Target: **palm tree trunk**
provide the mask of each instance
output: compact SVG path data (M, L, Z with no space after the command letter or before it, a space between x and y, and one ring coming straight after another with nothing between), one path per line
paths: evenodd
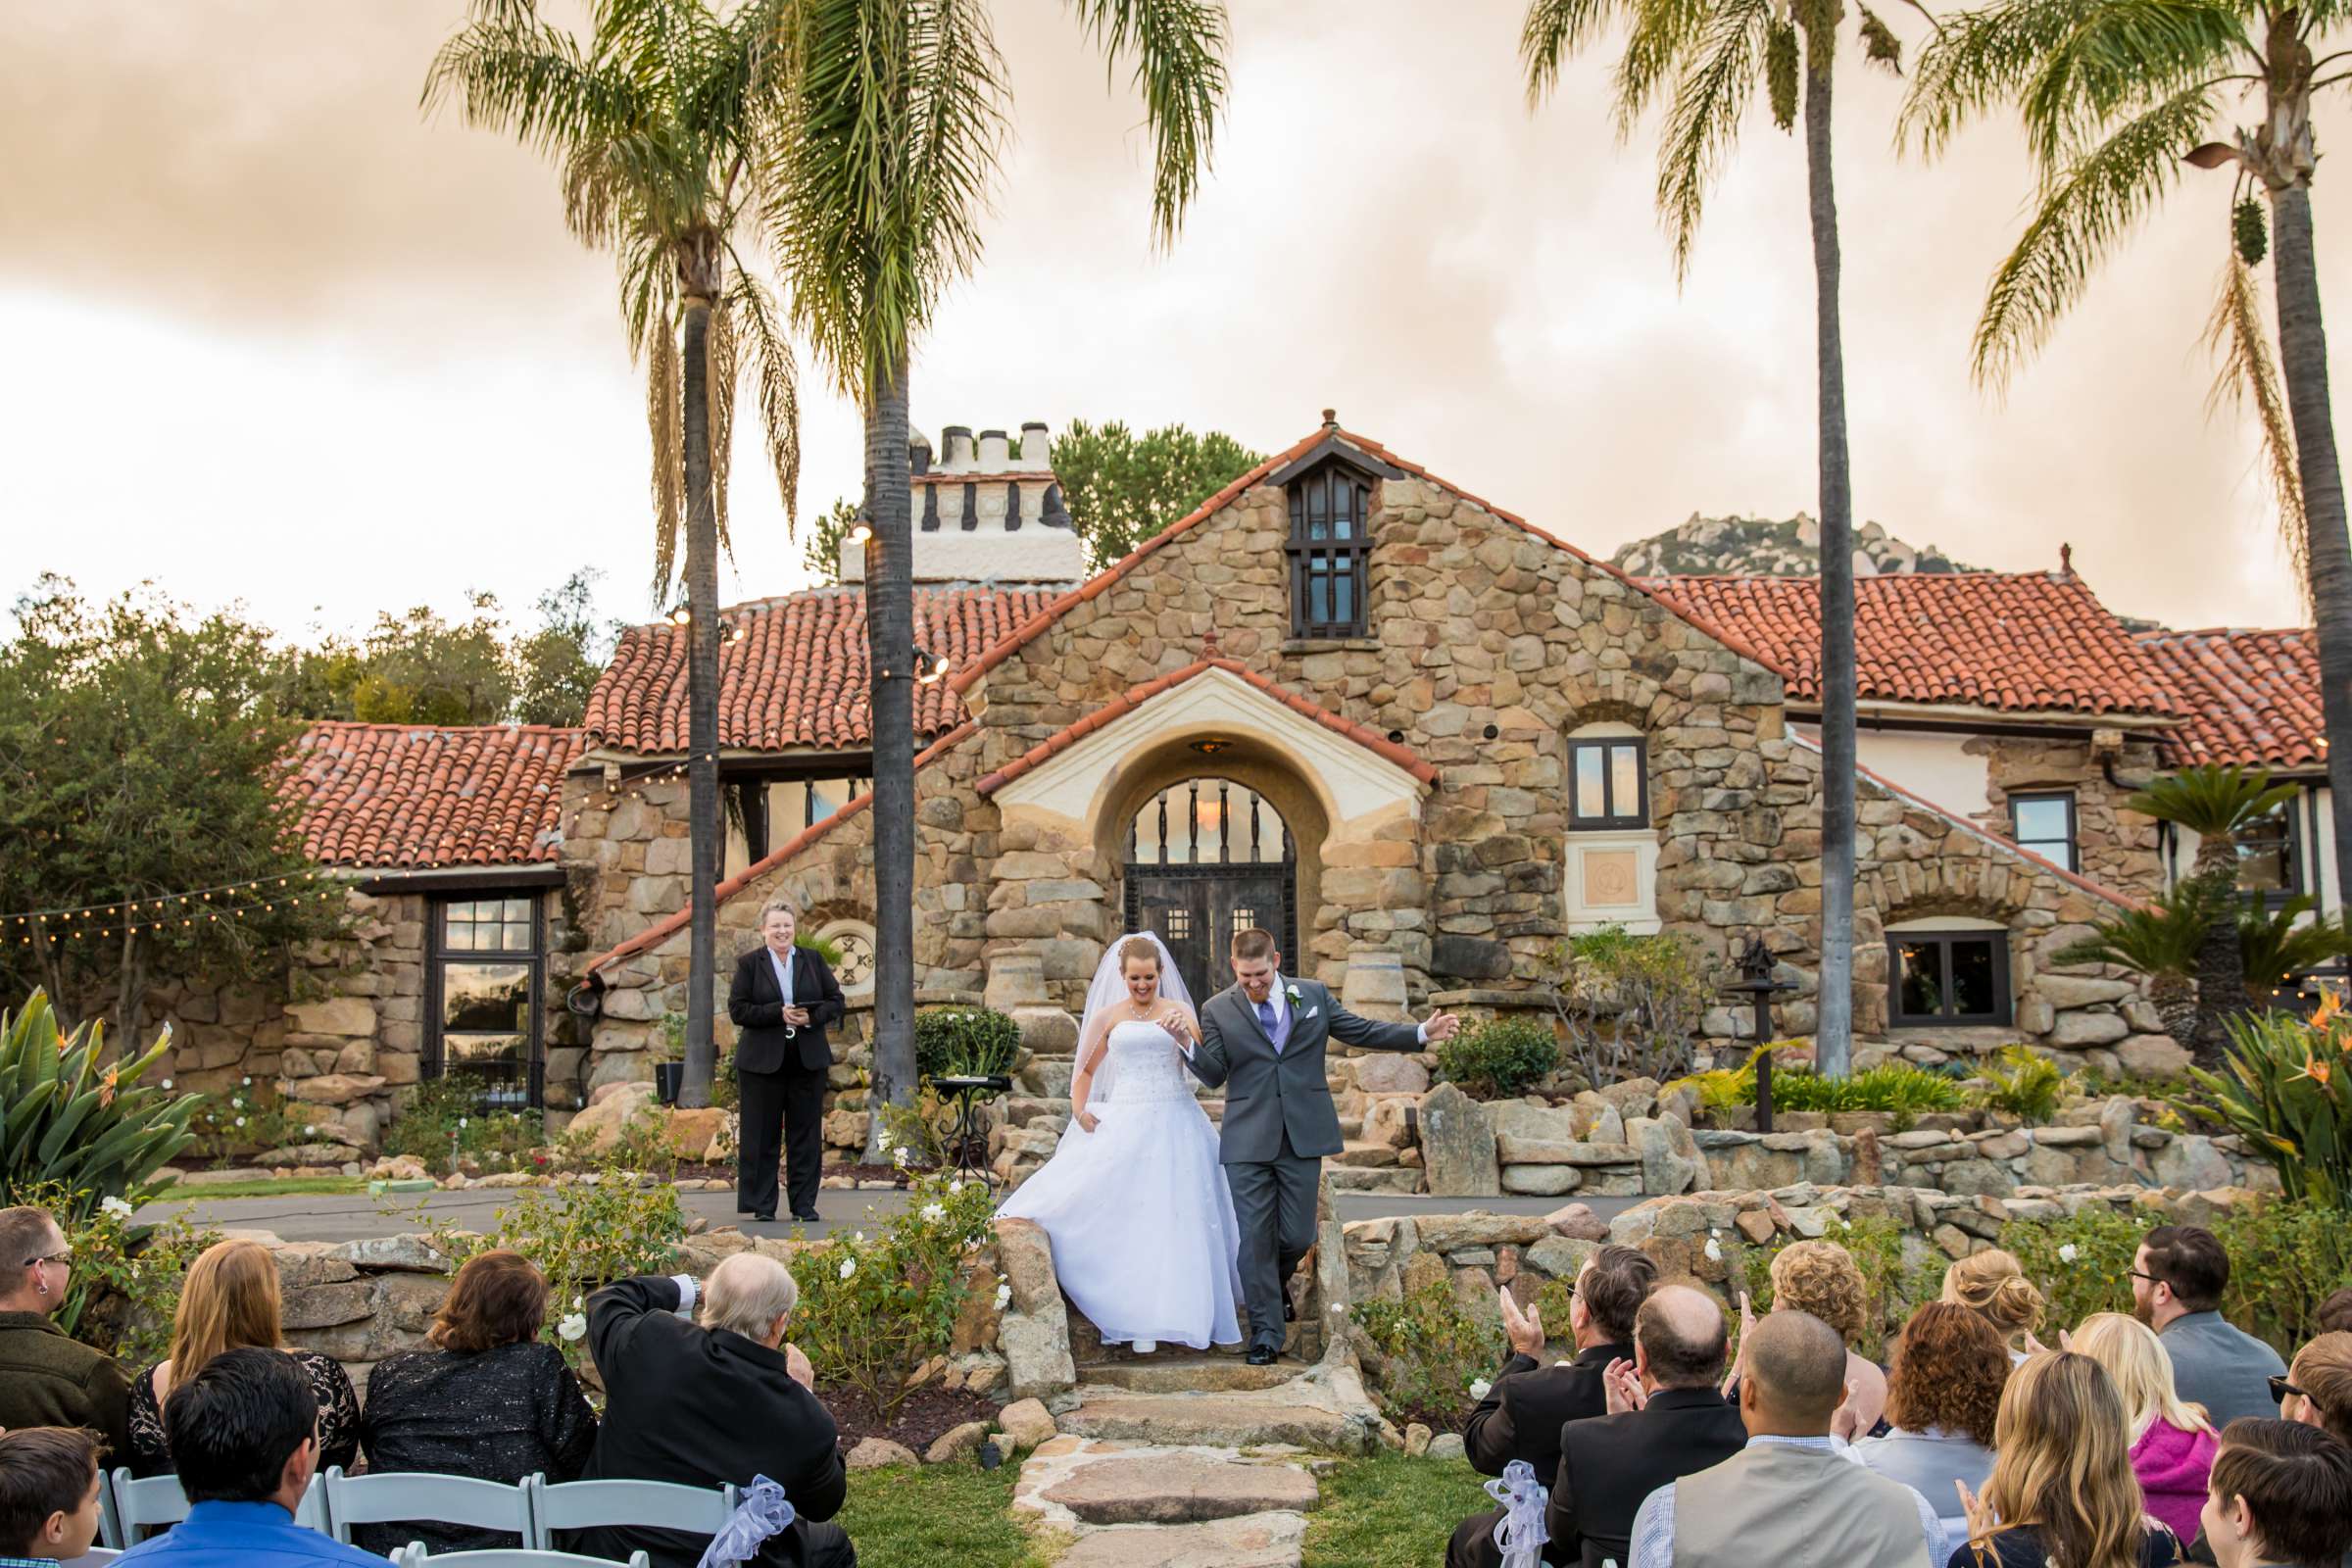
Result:
M1822 722L1822 922L1816 1037L1817 1072L1841 1077L1850 1070L1853 992L1853 903L1855 872L1856 667L1849 476L1839 305L1840 258L1832 163L1832 73L1825 67L1806 71L1804 122L1817 295Z
M709 1105L715 1065L715 892L722 847L717 770L719 657L716 570L717 548L708 395L710 298L689 294L685 304L682 375L683 456L687 493L686 581L689 611L689 791L692 872L686 1055L678 1103L689 1108Z
M2317 273L2309 186L2297 183L2272 193L2281 370L2293 425L2307 534L2308 584L2318 644L2338 901L2352 898L2352 540L2348 540L2346 504L2332 422L2324 324Z
M911 591L911 511L908 458L908 358L903 350L886 382L869 389L866 425L866 508L876 537L865 587L871 696L873 766L872 837L874 858L876 956L867 1159L882 1160L887 1137L883 1106L912 1104L916 1087L913 1028L914 717Z

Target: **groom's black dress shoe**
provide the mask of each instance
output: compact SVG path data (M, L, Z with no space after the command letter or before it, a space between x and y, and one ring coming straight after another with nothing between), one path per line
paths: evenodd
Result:
M1246 1358L1246 1364L1253 1366L1263 1366L1276 1364L1277 1352L1274 1348L1261 1346L1254 1346L1249 1349Z

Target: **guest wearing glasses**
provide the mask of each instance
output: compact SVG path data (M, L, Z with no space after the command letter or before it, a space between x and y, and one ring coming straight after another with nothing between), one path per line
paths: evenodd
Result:
M128 1453L127 1382L114 1357L72 1339L52 1320L65 1304L72 1267L72 1250L54 1216L34 1206L0 1208L0 1429L42 1427L88 1428L100 1434L113 1454Z
M2159 1226L2149 1231L2137 1250L2132 1272L2134 1316L2158 1333L2171 1360L2180 1400L2201 1406L2216 1429L2241 1417L2274 1417L2278 1401L2268 1393L2267 1380L2286 1370L2276 1349L2228 1323L2218 1311L2230 1278L2230 1261L2221 1242L2211 1231L2195 1226Z

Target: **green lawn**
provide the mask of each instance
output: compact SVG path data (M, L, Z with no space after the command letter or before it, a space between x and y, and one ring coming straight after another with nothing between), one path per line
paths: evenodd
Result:
M1429 1568L1443 1562L1448 1538L1464 1517L1493 1505L1481 1490L1481 1480L1463 1460L1433 1461L1385 1451L1374 1456L1341 1461L1321 1478L1322 1506L1310 1518L1304 1552L1304 1568Z
M275 1179L262 1176L248 1181L192 1184L172 1183L154 1200L160 1202L202 1201L218 1199L238 1199L292 1196L365 1194L368 1182L364 1178L335 1176ZM422 1195L407 1194L387 1196L412 1199Z
M945 1465L859 1471L850 1474L848 1501L838 1520L850 1534L861 1568L1042 1568L1048 1559L1011 1516L1010 1503L1019 1464L1011 1459L995 1471L983 1471L970 1459Z

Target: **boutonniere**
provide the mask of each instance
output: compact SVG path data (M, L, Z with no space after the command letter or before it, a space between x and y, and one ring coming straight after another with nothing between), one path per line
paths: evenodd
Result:
M1302 995L1298 987L1295 983L1286 986L1286 994L1293 1003L1302 1002Z

